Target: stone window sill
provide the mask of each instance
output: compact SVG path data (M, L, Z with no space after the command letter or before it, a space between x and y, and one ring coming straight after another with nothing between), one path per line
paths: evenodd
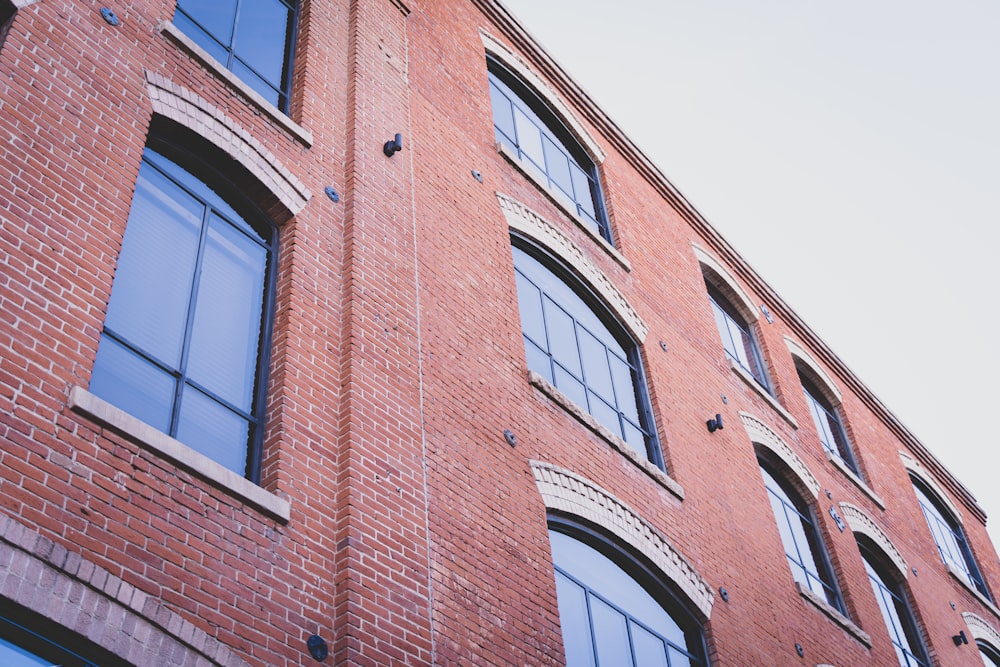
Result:
M1000 609L990 600L972 585L964 575L956 570L954 566L949 563L944 563L949 574L955 579L981 603L992 612L995 616L1000 617Z
M747 371L741 366L727 356L727 360L732 370L749 386L755 391L784 419L795 429L799 428L797 422L793 416Z
M286 524L290 521L290 503L256 485L208 457L198 452L107 402L79 386L73 386L70 392L68 405L74 411L117 431L151 451L193 472L259 510Z
M159 27L160 32L164 34L172 41L180 46L196 58L216 76L226 82L228 86L236 90L250 101L271 119L280 125L305 147L311 147L313 143L313 136L310 132L293 121L288 116L267 100L219 62L172 23L168 21L162 21Z
M847 464L838 457L826 451L827 459L839 470L880 508L884 511L886 507L884 501L871 489L867 485L860 477L859 475L849 468Z
M813 592L796 582L797 589L801 596L848 633L868 648L872 647L871 639L869 635L840 612Z
M600 437L632 463L668 491L682 501L684 497L684 489L665 472L645 458L642 454L626 443L623 439L612 433L566 395L555 387L537 372L528 370L528 377L530 384L537 388L590 430Z
M498 142L496 145L497 151L531 181L557 206L604 251L627 271L632 271L631 263L620 252L598 233L574 211L567 207L565 203L551 190L547 183L543 182L531 169L526 169L514 151L504 144Z

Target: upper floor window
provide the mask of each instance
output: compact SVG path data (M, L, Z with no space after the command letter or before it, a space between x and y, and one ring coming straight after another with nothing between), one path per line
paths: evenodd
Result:
M177 10L174 20L175 25L221 63L267 100L287 113L291 82L292 60L297 9L295 0L178 0Z
M646 453L651 462L663 466L645 393L645 386L637 348L620 325L605 313L598 315L596 300L586 301L576 290L586 293L582 286L571 286L551 269L521 247L513 246L519 308L528 365L590 414L606 428L637 450Z
M840 612L844 610L817 526L811 508L787 485L779 480L778 475L761 461L760 468L788 563L795 581Z
M937 497L921 482L911 476L914 487L919 503L936 544L942 561L970 586L989 599L990 595L972 554L963 531L957 520L955 520Z
M645 667L651 665L697 667L707 665L700 627L691 616L664 591L651 576L630 559L602 543L603 551L565 532L550 530L550 540L554 562L560 621L565 649L567 667L588 667L602 665ZM631 573L622 565L631 565Z
M977 640L976 644L979 651L980 656L983 661L985 667L1000 667L1000 651L983 641Z
M46 667L57 665L64 667L123 667L125 663L83 637L55 625L33 612L24 609L8 601L0 599L0 665L7 667Z
M893 574L892 568L885 565L886 560L875 547L859 540L858 545L872 588L895 651L899 666L904 667L927 667L931 664L928 659L902 585L898 577Z
M596 233L608 241L612 242L595 164L551 110L526 86L499 64L489 60L489 81L496 141L516 153L522 165L548 186L548 189Z
M823 448L828 454L843 463L854 472L858 471L844 428L837 409L815 382L810 378L808 373L798 367L798 373L805 397Z
M711 303L715 319L727 357L736 363L753 377L764 389L770 391L761 354L749 323L715 285L706 280L706 286Z
M90 384L91 392L256 483L259 477L265 374L271 318L271 294L276 232L266 220L240 213L208 184L157 151L145 149Z

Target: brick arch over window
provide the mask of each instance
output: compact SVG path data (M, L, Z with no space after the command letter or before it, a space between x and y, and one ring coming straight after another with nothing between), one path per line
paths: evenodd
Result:
M648 327L642 320L637 312L617 289L609 278L594 264L574 241L555 226L521 203L505 195L497 193L499 203L511 230L524 236L561 260L581 277L587 286L597 294L640 345L648 334Z
M706 251L697 245L692 244L692 249L701 267L706 280L722 293L748 322L754 322L758 319L757 314L757 309L752 299L723 265Z
M958 524L963 524L962 515L959 509L952 501L949 496L926 469L917 461L904 452L899 452L900 457L904 465L910 474L924 484L935 496L938 501L944 505L947 510L951 513L952 517Z
M707 621L710 617L715 595L714 590L683 556L652 526L624 503L592 482L564 469L533 460L531 466L538 488L547 509L578 517L600 527L608 533L633 547L660 570L666 580L670 580L688 599Z
M853 533L864 535L879 547L899 571L903 579L907 578L909 570L905 559L889 538L868 514L861 509L850 503L840 502L841 512Z
M100 567L7 517L0 519L0 590L9 593L13 602L90 639L99 646L135 665L163 664L164 656L170 656L171 664L227 667L250 667L248 663L205 632L197 628L154 597L146 594Z
M983 618L971 612L963 612L962 616L974 639L982 641L990 645L996 649L1000 650L1000 632L996 628Z
M820 490L820 484L804 462L779 435L757 418L745 412L740 412L741 419L750 439L756 446L769 452L785 463L788 468L797 478L802 488L808 491L814 499L818 497Z
M146 71L147 88L154 113L169 119L189 129L216 146L244 166L277 200L286 211L286 216L273 216L277 219L295 216L307 203L312 195L304 184L249 132L197 94L175 84L164 76Z
M514 73L542 99L573 134L595 164L600 165L605 159L606 155L594 138L584 127L552 88L522 59L489 33L481 30L480 34L487 54L493 57Z
M839 405L842 401L842 394L832 379L820 366L797 342L786 336L785 342L789 352L797 363L807 369L812 380L832 404Z

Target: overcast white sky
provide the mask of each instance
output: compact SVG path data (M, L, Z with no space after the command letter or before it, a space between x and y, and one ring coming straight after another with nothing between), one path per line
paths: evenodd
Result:
M831 3L797 0L502 0L529 30L806 321L915 434L971 489L991 517L988 525L995 544L1000 545L1000 488L996 422L1000 375L998 298L1000 229L1000 4L992 0L841 0Z

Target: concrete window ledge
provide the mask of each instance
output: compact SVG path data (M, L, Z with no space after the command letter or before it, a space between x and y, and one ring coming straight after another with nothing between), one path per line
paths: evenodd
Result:
M727 356L727 360L732 371L736 373L745 383L755 391L787 422L795 429L799 428L796 420L778 401L775 397L768 393L752 375L739 364L734 361Z
M115 430L148 449L204 478L218 487L225 490L242 501L286 524L290 521L290 503L258 486L213 460L78 386L73 386L70 392L68 406L74 411Z
M799 582L795 582L801 596L806 600L812 604L824 614L869 649L873 646L869 635L849 619L810 590L802 586Z
M886 508L884 501L871 489L859 475L852 470L840 459L829 452L826 452L827 459L833 465L874 502L883 512Z

